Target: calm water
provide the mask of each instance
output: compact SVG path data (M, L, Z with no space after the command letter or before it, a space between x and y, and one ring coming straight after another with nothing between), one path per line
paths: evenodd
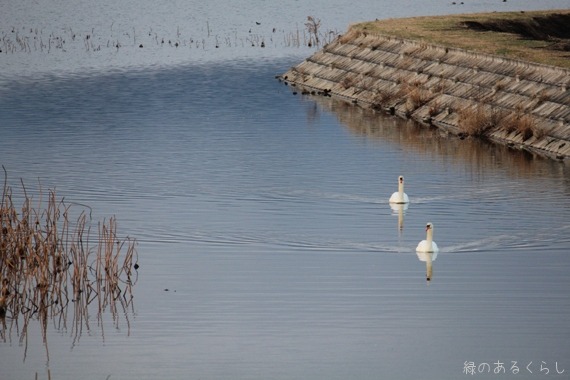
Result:
M464 12L568 7L567 1L527 2L474 1L455 6L443 1L408 1L395 8L391 3L374 1L357 3L288 1L276 6L264 1L217 2L107 3L11 4L0 17L1 35L32 33L46 40L76 36L65 48L34 46L0 55L0 163L7 168L10 185L17 189L21 177L31 192L47 186L69 201L91 206L95 222L116 215L120 232L137 238L140 268L133 307L114 318L109 312L99 321L94 314L78 335L72 322L50 324L45 344L37 323L30 326L24 343L18 329L3 330L0 342L0 379L77 379L455 379L463 377L464 362L490 363L492 372L502 362L507 374L476 374L488 378L567 378L570 373L570 295L570 169L567 164L540 159L484 143L455 140L392 118L384 118L330 99L299 96L273 78L315 51L290 44L289 36L301 31L307 14L321 17L324 31L344 31L349 23L377 18ZM414 253L428 221L435 223L435 239L441 251L433 263L433 280L426 285L426 264ZM402 173L411 203L406 210L391 210L388 201ZM88 32L98 41L99 51L84 42ZM122 41L119 50L106 42ZM250 46L264 39L266 47Z

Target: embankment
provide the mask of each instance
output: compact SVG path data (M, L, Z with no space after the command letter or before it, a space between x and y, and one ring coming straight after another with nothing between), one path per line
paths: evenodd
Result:
M374 34L352 29L332 42L316 53L277 78L294 87L296 91L317 96L333 96L359 105L411 119L423 124L439 128L461 138L474 137L485 138L518 149L525 149L552 158L562 160L570 158L570 69L511 59L386 35Z

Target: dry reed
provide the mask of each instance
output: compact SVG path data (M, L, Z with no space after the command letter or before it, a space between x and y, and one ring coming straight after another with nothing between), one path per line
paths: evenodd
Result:
M477 106L464 108L459 111L459 126L461 130L461 133L469 136L484 137L488 134L490 130L500 125L503 118L501 112L495 110L478 104Z
M530 115L526 114L521 114L519 108L515 112L509 115L501 120L500 127L508 133L516 132L516 133L521 135L523 142L534 136L537 138L542 138L545 134L545 130L539 129L534 119Z
M170 31L160 35L151 27L145 30L137 30L133 27L119 30L111 25L110 30L92 28L80 32L69 28L63 28L52 31L43 29L26 27L11 27L7 30L0 27L0 54L29 54L33 53L54 54L65 53L77 51L98 52L109 50L116 52L127 50L133 52L132 47L138 50L155 49L178 48L207 50L221 48L270 47L289 47L298 48L302 46L307 46L317 48L332 42L340 33L336 30L324 30L321 26L321 20L309 15L303 29L297 28L288 31L262 28L236 31L229 33L216 34L206 20L205 31L204 35L188 35L181 30L180 26Z
M410 113L428 103L435 95L431 93L428 89L424 87L424 83L419 80L409 81L405 79L400 78L400 87L398 91L399 98L406 99L406 110Z
M340 83L344 89L347 89L353 86L354 86L357 81L357 79L356 75L351 73L347 73L345 77L340 81Z
M376 93L373 97L372 104L373 102L373 108L380 109L385 106L389 105L399 98L399 95L395 92L387 90L383 91L380 91Z
M50 319L60 328L66 329L69 303L73 302L74 310L72 332L77 340L85 324L89 323L89 305L96 306L98 310L97 316L100 321L105 310L110 309L115 323L119 323L118 306L125 311L132 306L132 287L136 282L137 255L135 240L128 237L120 239L117 233L117 223L114 217L99 224L98 236L93 245L91 239L90 214L84 209L73 222L70 215L72 207L56 197L55 191L49 190L44 208L41 185L36 207L32 203L32 199L21 180L22 205L19 209L15 206L13 190L7 183L7 174L4 168L5 179L0 202L0 323L0 339L7 340L6 332L16 328L22 345L27 348L27 328L32 321L39 321L48 358L47 341L47 324Z

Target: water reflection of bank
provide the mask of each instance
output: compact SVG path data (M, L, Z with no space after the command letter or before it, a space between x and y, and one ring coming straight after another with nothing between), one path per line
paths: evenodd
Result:
M471 171L478 173L483 171L490 166L502 165L510 168L510 175L522 178L528 178L533 177L547 165L549 171L565 176L570 174L570 166L566 161L562 162L551 160L525 150L519 150L489 142L485 140L468 138L464 139L449 135L436 128L427 128L418 124L412 120L406 120L377 111L360 107L339 99L322 96L311 96L307 98L314 101L324 109L333 113L342 124L354 135L366 137L371 143L375 140L397 144L408 151L432 157L439 157L445 160L449 159L469 166Z

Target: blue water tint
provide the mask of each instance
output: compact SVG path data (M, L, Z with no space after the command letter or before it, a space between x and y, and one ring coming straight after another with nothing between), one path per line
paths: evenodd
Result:
M301 60L315 51L315 41L308 47L311 38L305 26L309 15L320 21L318 37L321 43L325 43L348 29L351 24L364 21L402 17L480 12L493 12L568 8L567 0L551 0L539 2L531 0L504 1L480 0L461 2L434 0L407 0L398 2L372 1L349 2L338 0L320 0L307 3L295 0L283 1L277 4L266 1L239 0L230 2L219 0L206 2L195 0L175 0L159 4L153 1L105 0L95 2L84 0L77 1L63 0L56 4L25 0L7 5L0 16L0 60L3 69L0 75L0 80L56 74L66 76L86 73L97 74L115 71L170 67L189 63L230 61L239 58L253 60L294 56Z
M455 379L461 377L465 361L490 362L546 363L570 370L570 331L566 323L570 305L567 293L570 283L570 183L567 165L483 142L455 139L386 115L375 114L333 99L298 94L274 78L302 59L295 53L272 57L268 54L250 58L163 61L157 65L144 60L135 68L126 63L108 71L99 61L94 70L49 70L3 79L0 89L0 162L6 169L17 200L21 179L36 200L40 189L54 188L67 202L89 206L95 222L116 214L120 234L137 238L140 268L133 306L121 314L117 326L107 312L100 324L95 315L78 335L70 312L66 327L56 323L48 327L47 344L43 344L40 328L33 320L27 332L28 345L19 345L20 331L3 329L0 338L0 366L6 378L47 378L47 368L53 379L81 378L164 379L191 378L226 379L379 379ZM426 283L426 264L415 254L416 243L425 238L425 223L434 222L434 238L441 250L433 264L433 278ZM403 174L410 203L405 211L392 210L387 201ZM291 8L300 14L316 10L291 1ZM478 2L467 9L491 8L490 2ZM360 17L358 11L338 18ZM438 3L435 12L451 5Z

